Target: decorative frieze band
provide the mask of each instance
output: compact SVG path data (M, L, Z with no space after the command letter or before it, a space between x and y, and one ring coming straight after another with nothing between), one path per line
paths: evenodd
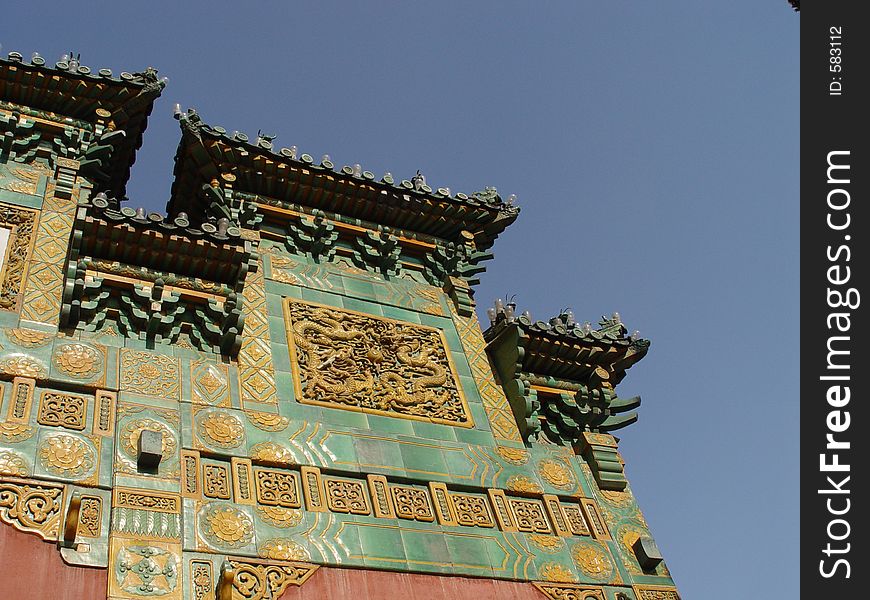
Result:
M365 479L323 474L318 467L302 466L297 469L253 465L250 459L234 458L230 461L201 458L197 451L183 450L182 455L182 495L187 498L225 500L268 508L291 509L368 516L389 519L396 518L453 527L497 528L503 531L561 536L590 536L600 540L612 539L595 499L563 500L553 494L542 494L536 497L508 495L503 489L486 489L479 493L453 491L444 482L428 482L426 486L391 482L385 476L369 474Z

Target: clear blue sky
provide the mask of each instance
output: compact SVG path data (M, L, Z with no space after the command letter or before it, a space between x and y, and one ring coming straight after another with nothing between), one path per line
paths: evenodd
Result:
M524 212L499 240L477 297L483 308L495 297L511 293L538 319L571 305L581 323L618 310L626 323L653 341L649 355L629 372L619 394L643 396L640 421L620 433L629 479L684 598L797 598L798 510L799 18L784 0L682 1L648 2L382 2L378 3L226 2L138 3L34 2L5 6L0 27L3 51L41 52L48 60L75 49L85 65L132 71L153 65L171 80L155 110L129 186L131 206L163 207L168 197L178 128L171 116L173 102L196 107L207 122L255 135L260 128L301 151L406 179L420 168L431 184L469 193L490 184L517 196Z

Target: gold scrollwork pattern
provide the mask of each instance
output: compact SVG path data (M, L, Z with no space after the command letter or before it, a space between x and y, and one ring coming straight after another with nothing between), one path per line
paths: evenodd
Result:
M271 413L249 410L245 410L244 412L249 421L257 428L266 431L271 431L275 432L285 430L289 424L289 419L276 413Z
M87 398L79 395L50 392L43 392L40 397L39 410L37 422L43 425L63 427L69 429L82 431L86 426Z
M349 311L290 300L287 304L288 329L297 395L300 402L353 410L361 410L387 415L430 420L435 422L466 427L473 426L472 419L458 382L443 335L438 329Z
M250 452L250 458L265 463L277 465L288 465L295 464L296 460L291 450L286 447L274 442L261 442L251 447Z
M371 510L363 482L328 478L324 478L326 492L327 506L332 512L366 515L370 514Z
M179 363L178 359L171 357L144 351L122 348L120 352L121 368L120 390L125 392L171 399L180 399Z
M29 254L33 239L36 211L21 208L16 206L0 203L0 225L11 229L11 234L6 253L5 263L0 275L0 310L11 310L15 309L23 287L24 279L27 269Z
M455 510L456 518L459 525L468 526L476 526L488 528L494 527L494 521L486 500L484 497L467 494L451 493L450 496L452 504Z
M682 600L677 590L671 587L651 586L638 586L634 586L634 590L637 596L638 600Z
M80 507L78 529L78 534L82 536L94 538L100 537L102 526L102 499L94 496L83 496L81 502Z
M64 492L63 486L43 483L6 482L0 481L0 520L14 526L20 530L34 533L46 540L57 540Z
M203 494L209 498L226 499L231 499L231 486L228 466L223 465L213 464L203 464L204 473L203 482Z
M559 563L551 562L546 562L539 569L539 573L540 577L547 581L553 582L570 583L577 582L578 578L572 571Z
M298 476L295 472L260 469L256 469L255 473L257 501L261 504L268 506L274 506L288 508L301 508L301 498L298 485Z
M303 563L272 563L262 564L235 559L228 562L234 573L233 584L234 598L237 592L243 600L278 600L289 585L301 586L314 572L319 566Z
M213 590L214 586L213 579L213 569L210 561L198 560L190 560L191 583L193 600L213 600L214 596Z
M525 449L516 448L508 446L496 446L495 451L502 459L511 464L516 465L523 465L528 462L530 455L529 451Z
M540 501L532 499L527 499L509 498L509 503L518 529L523 532L546 533L551 533L552 529L546 516L544 506Z
M435 518L429 497L428 492L425 490L401 486L391 486L390 488L397 516L404 519L421 521L426 522L432 522Z
M533 582L533 585L551 600L605 600L604 590L600 588L594 588L561 583L555 583Z
M560 537L551 535L531 534L527 534L527 538L532 545L544 552L550 554L555 554L561 551L565 546L564 539Z

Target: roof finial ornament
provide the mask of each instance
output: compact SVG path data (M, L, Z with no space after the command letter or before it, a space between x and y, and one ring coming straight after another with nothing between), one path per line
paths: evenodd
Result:
M267 149L272 149L273 143L272 145L272 141L278 136L273 134L266 134L258 129L256 144L261 147Z
M426 180L424 176L418 168L415 176L411 180L415 190L421 190L426 184Z

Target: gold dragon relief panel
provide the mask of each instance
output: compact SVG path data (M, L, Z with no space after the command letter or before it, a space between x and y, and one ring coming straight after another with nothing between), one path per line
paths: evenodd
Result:
M288 299L285 305L290 352L297 399L303 403L428 421L462 427L473 427L473 421L443 334L439 329L353 311Z

